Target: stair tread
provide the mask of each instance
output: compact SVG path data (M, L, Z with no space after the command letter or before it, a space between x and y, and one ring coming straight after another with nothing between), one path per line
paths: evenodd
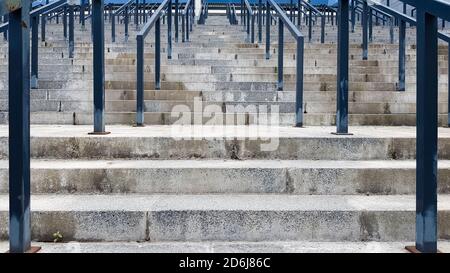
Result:
M372 211L376 212L383 211L415 211L416 199L415 195L379 195L375 196L353 195L297 195L275 194L194 194L190 195L184 194L153 194L143 195L139 194L117 195L92 195L40 194L31 197L32 211L156 211L275 211ZM450 194L439 194L438 199L438 210L450 211ZM0 193L0 211L8 210L8 195Z

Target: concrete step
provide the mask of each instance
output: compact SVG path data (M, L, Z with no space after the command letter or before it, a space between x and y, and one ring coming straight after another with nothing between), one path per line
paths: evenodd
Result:
M330 133L335 131L335 127L309 127L303 128L268 126L151 126L144 127L118 126L107 126L113 134L102 136L86 134L92 130L92 126L36 125L31 127L31 154L32 158L49 159L167 159L242 159L327 160L368 160L415 159L415 139L416 133L414 127L351 127L350 131L355 135L347 136L337 136ZM448 147L450 143L450 130L446 128L439 128L439 159L450 159L450 153ZM0 128L0 159L6 159L8 155L8 127L3 124Z
M41 248L40 253L409 253L404 247L408 245L414 245L414 242L377 242L373 241L365 242L319 242L297 241L271 241L249 242L238 241L230 242L221 241L219 242L194 242L190 241L186 242L78 242L74 241L66 243L59 243L33 242L32 245L39 245ZM450 242L446 240L440 240L437 247L444 253L450 252ZM0 241L0 252L6 252L9 248L9 242L4 241Z
M165 125L182 124L187 125L191 124L218 125L230 124L237 125L255 125L268 124L264 119L258 119L255 115L235 113L236 114L225 113L215 117L201 113L181 112L176 113L168 112L144 112L145 124L150 125ZM349 126L416 126L416 118L415 114L349 114ZM31 112L31 124L36 124L46 125L50 124L65 125L91 125L93 121L93 114L85 112ZM336 125L335 113L305 113L304 126L332 126ZM105 112L105 122L109 125L115 125L126 124L131 125L135 124L136 116L136 112ZM293 126L296 120L294 113L279 113L278 117L274 123L283 126ZM448 114L438 114L438 125L442 127L447 127L448 118ZM8 124L8 114L5 112L0 112L0 124Z
M292 196L275 194L275 195L105 195L37 195L32 197L32 239L42 241L52 241L54 232L59 231L65 241L138 241L149 240L153 242L164 241L276 241L285 240L330 241L414 241L415 196L409 195L377 196L356 196L352 195L332 196L296 195ZM442 194L438 198L439 220L439 238L444 239L450 237L450 195ZM0 195L0 239L7 240L8 214L8 195Z
M415 161L411 160L336 161L322 160L317 161L301 160L94 160L32 160L31 166L32 194L47 194L51 193L66 194L153 194L161 193L174 194L204 194L269 193L299 195L350 195L354 194L377 195L415 194ZM438 192L450 194L450 161L440 159L438 169ZM0 193L8 193L8 161L0 160Z

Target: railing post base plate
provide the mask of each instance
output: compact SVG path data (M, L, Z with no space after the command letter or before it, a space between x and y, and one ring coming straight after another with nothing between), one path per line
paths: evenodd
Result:
M344 135L350 136L354 134L352 133L345 133L331 132L331 134L341 136L346 136Z
M107 135L111 133L112 132L90 132L87 134L92 135Z
M405 246L405 248L408 252L416 254L418 254L423 253L417 249L416 246ZM443 253L439 250L438 249L436 253Z
M42 248L39 246L32 246L24 253L28 253L30 254L39 252ZM9 249L6 253L10 253Z

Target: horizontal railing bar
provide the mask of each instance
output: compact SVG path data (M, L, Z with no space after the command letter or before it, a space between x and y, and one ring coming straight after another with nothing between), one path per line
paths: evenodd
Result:
M135 0L129 0L129 1L121 6L116 10L115 10L113 14L115 15L119 15L120 13L124 11L125 8L133 4L134 4Z
M33 10L30 12L30 16L35 16L44 13L49 12L55 8L58 8L58 6L63 6L68 3L67 2L66 0L62 0L58 1L52 2L46 5Z
M374 6L379 9L381 9L395 17L397 17L399 19L411 24L412 25L416 25L417 23L416 19L400 12L392 8L377 4L375 4L371 6L373 8ZM449 43L450 43L450 36L446 34L439 31L438 32L438 38Z
M267 1L273 8L276 12L278 16L283 22L288 29L295 38L301 37L305 37L304 36L300 31L287 16L284 12L274 0L267 0Z
M315 7L309 3L303 0L301 0L301 4L304 6L305 6L316 13L321 16L323 16L323 14Z
M140 37L145 38L148 34L158 19L164 15L164 9L167 7L170 0L165 0L152 15L147 23L143 26L141 30L137 35L138 36L142 36Z
M450 22L450 3L439 0L400 0L403 2L410 5L426 11L436 16L446 20Z

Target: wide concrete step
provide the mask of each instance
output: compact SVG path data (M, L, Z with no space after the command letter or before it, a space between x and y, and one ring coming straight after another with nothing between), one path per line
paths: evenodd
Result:
M252 115L248 113L226 113L212 117L203 113L181 112L175 114L171 112L144 112L145 124L150 125L165 125L182 124L187 125L191 124L218 125L230 124L237 125L256 125L267 124L266 119L258 119L256 115ZM416 126L416 116L412 113L405 113L403 114L349 114L349 126ZM86 112L43 112L31 112L31 124L42 125L54 124L63 125L91 125L93 121L93 114ZM304 126L336 126L336 119L334 113L304 113ZM134 125L136 121L136 112L105 112L105 122L109 125ZM278 117L274 123L282 126L294 126L296 119L294 113L279 113ZM448 123L448 114L438 114L438 125L442 127L446 127ZM4 112L0 112L0 124L8 124L8 113ZM180 122L181 116L183 118Z
M263 241L255 242L233 241L217 241L213 242L209 241L167 242L61 242L56 244L52 242L33 242L32 245L38 245L43 248L38 253L409 253L404 246L414 245L414 242L379 242L375 241L359 242L319 242L297 241ZM446 240L438 240L438 249L444 253L450 252L450 241ZM0 252L6 252L9 248L9 242L5 241L0 241Z
M65 241L140 241L147 240L155 242L162 241L268 241L291 240L326 241L413 241L415 222L415 195L363 196L345 195L341 196L287 195L235 195L36 195L32 197L31 229L32 239L42 241L52 241L54 232L59 231ZM438 238L443 239L450 237L450 195L443 194L438 197ZM6 240L8 235L8 196L0 194L0 239Z
M46 159L54 158L61 159L111 159L115 158L150 159L243 159L330 160L375 160L398 159L414 159L416 148L415 141L416 131L414 127L351 127L350 131L355 135L345 136L338 136L330 133L336 131L336 127L308 127L304 128L269 126L152 126L142 127L120 126L108 126L107 130L113 132L108 135L89 135L88 132L92 131L92 126L36 125L31 127L31 157ZM439 140L438 155L440 159L450 159L450 130L446 128L439 128ZM0 159L8 159L8 126L2 125L0 129Z
M202 194L263 193L321 195L348 195L357 194L376 195L415 194L415 160L334 161L324 160L315 161L305 160L94 160L31 160L31 190L33 194L46 194L50 193L67 194L150 194L163 193L186 194ZM440 160L438 167L438 193L450 193L450 160ZM8 193L8 161L0 160L0 193Z
M216 114L220 113L247 113L256 115L262 113L278 111L280 113L295 113L295 101L273 101L237 102L203 101L199 98L190 100L144 100L144 112L174 112L175 117L180 112L190 111L195 112L212 113ZM354 114L407 114L416 112L416 103L396 102L349 102L349 113ZM93 112L93 102L84 100L71 101L53 100L31 100L30 112L43 111L68 112ZM303 103L303 109L304 113L334 113L336 110L335 100L329 100L328 102L318 101L308 101ZM119 112L136 111L136 100L109 100L105 102L105 111L110 113ZM438 103L438 113L443 114L448 113L448 106L447 102ZM8 112L8 100L0 100L0 111Z

